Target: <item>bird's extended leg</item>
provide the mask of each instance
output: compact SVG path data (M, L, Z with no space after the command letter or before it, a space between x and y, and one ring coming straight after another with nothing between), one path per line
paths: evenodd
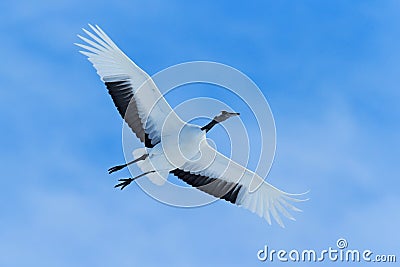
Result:
M144 160L148 157L148 154L145 154L140 157L134 160L122 165L115 166L109 169L108 170L109 174L113 173L114 172L122 169L131 164L135 163L139 161Z
M150 172L146 172L133 178L129 178L119 179L118 181L122 182L118 184L113 187L116 188L121 187L121 191L122 190L127 186L133 181L136 179L137 179L150 173L156 172L154 171L148 171Z

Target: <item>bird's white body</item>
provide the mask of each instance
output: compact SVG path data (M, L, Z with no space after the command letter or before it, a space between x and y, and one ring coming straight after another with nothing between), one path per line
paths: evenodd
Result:
M98 26L90 26L94 33L84 30L93 40L78 36L89 45L76 44L88 51L81 51L93 64L101 78L105 83L110 94L119 112L140 140L148 147L136 149L133 153L134 158L138 159L137 165L151 181L158 185L162 185L170 173L202 191L248 209L264 218L271 224L270 214L279 224L283 226L279 213L294 220L286 209L300 211L289 202L304 201L293 197L298 195L286 193L265 182L262 178L252 171L231 160L213 148L206 139L206 132L199 126L187 123L181 120L168 104L150 77L125 55L115 44ZM223 115L214 118L218 124L222 119ZM143 161L140 157L148 155Z
M154 183L158 185L164 184L170 171L181 168L190 161L194 161L199 159L199 155L200 147L204 145L206 141L206 135L204 131L200 130L199 126L191 124L184 124L182 128L170 132L179 132L179 135L171 134L167 129L161 136L161 142L156 145L152 148L142 148L136 149L133 153L134 159L136 159L147 153L148 157L144 160L137 163L138 167L145 173L155 170L157 172L148 174L147 177Z

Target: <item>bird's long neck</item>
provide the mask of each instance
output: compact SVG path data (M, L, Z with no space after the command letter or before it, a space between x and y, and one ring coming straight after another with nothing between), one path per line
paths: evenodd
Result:
M204 130L207 132L213 127L220 122L217 122L217 121L213 119L211 122L201 128L202 132Z

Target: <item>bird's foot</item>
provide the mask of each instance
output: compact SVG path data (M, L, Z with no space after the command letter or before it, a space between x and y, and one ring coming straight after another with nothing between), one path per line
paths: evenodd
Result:
M122 190L131 183L134 179L135 178L126 178L122 179L117 180L119 181L122 182L114 186L114 188L122 187L120 189Z
M124 164L122 165L115 166L109 169L108 168L108 173L110 174L114 172L122 169L128 165Z

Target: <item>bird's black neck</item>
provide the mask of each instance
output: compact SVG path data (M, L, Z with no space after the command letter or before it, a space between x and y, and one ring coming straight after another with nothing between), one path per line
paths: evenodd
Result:
M219 123L217 121L213 119L211 122L201 128L201 130L205 130L207 132L214 126Z

